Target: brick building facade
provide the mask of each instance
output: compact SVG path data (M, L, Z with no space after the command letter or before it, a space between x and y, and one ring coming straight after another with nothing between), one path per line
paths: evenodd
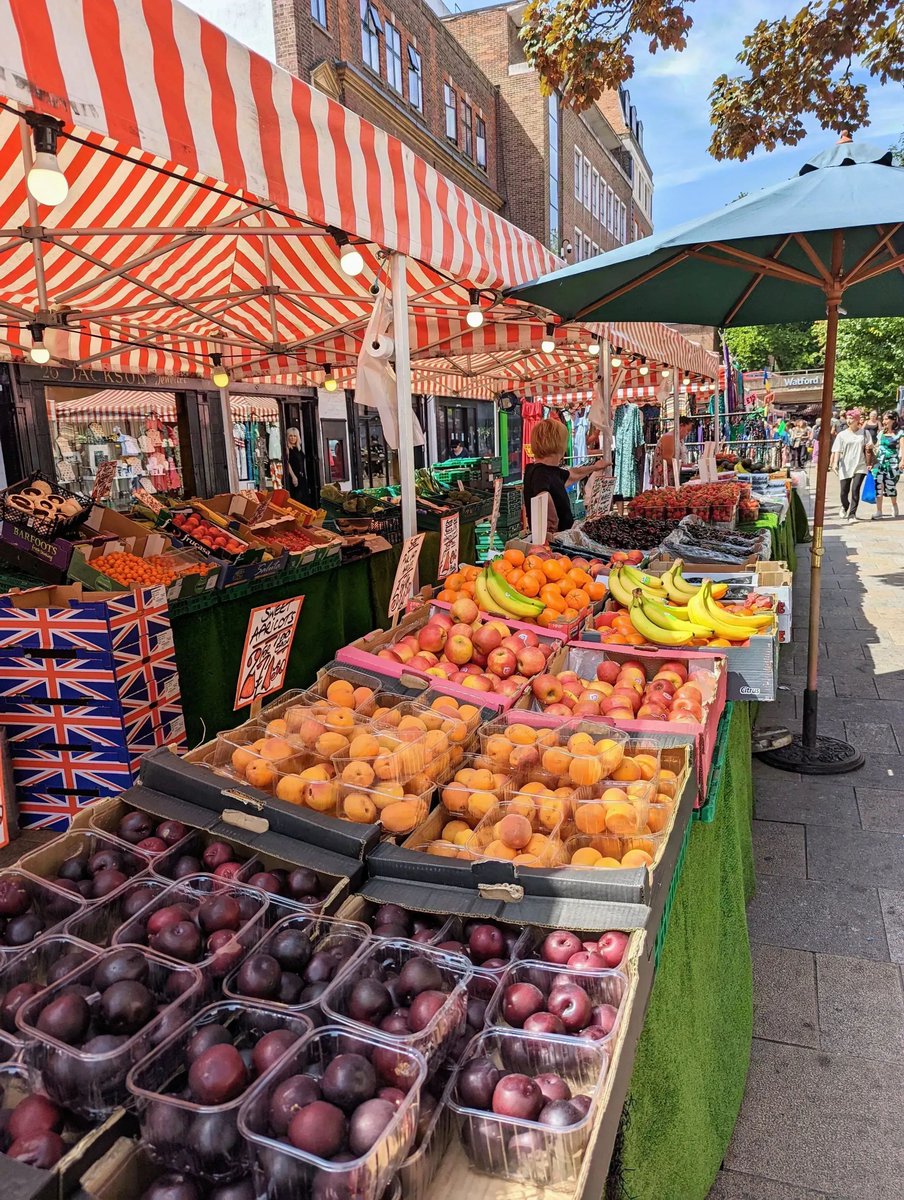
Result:
M642 127L624 94L607 97L581 115L559 107L557 96L543 97L536 74L526 63L518 33L523 5L511 3L465 13L448 13L440 0L405 0L273 0L277 62L412 147L421 156L484 203L573 262L581 260L650 232L652 177L642 151Z

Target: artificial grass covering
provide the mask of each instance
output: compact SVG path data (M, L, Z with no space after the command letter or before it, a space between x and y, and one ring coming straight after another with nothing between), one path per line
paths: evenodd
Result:
M609 1196L633 1200L705 1200L724 1157L743 1097L752 1036L752 974L745 908L754 888L751 830L753 789L751 765L749 704L734 704L725 761L717 790L715 819L712 824L694 823L638 1048L618 1146L610 1174Z

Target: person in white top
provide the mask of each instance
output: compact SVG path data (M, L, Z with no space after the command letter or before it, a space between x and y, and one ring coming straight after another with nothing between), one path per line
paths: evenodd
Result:
M868 467L867 455L871 445L870 438L863 426L862 415L859 409L853 409L846 414L847 427L838 434L833 443L830 467L838 471L842 512L849 522L855 521L862 487Z

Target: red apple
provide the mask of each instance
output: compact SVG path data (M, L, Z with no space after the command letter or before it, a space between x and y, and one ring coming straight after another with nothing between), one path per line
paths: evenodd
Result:
M490 673L504 679L508 678L515 673L517 666L517 661L514 653L509 649L498 647L488 654L487 661L487 667Z
M524 684L520 682L513 676L505 679L498 679L495 688L496 692L501 695L512 696L516 696L521 690Z
M448 631L448 639L457 636L462 636L470 639L473 631L470 624L460 623L451 625Z
M517 637L512 634L502 640L501 646L512 651L517 656L524 647L524 643Z
M598 703L592 701L580 700L573 705L572 714L575 717L596 717L600 715L600 708Z
M544 673L535 676L531 682L531 689L535 697L543 704L561 703L563 695L563 689L560 679L553 675Z
M561 717L566 719L571 718L572 714L571 709L563 703L559 702L545 706L544 711L547 715Z
M679 676L682 683L686 681L688 676L687 667L679 661L670 661L663 663L659 669L659 673L670 672L677 674Z
M432 620L419 631L418 638L418 645L421 650L432 652L441 652L447 639L447 631L443 626L435 624Z
M473 645L470 639L459 635L449 637L445 647L445 653L449 661L461 665L468 663L472 659Z
M614 684L618 677L620 668L616 662L607 660L599 663L596 669L596 677L598 681L610 684Z
M486 626L497 629L503 639L511 635L511 630L507 624L498 619L491 619L486 621Z
M414 656L408 661L407 665L410 670L424 672L435 666L437 661L434 655L420 654Z
M658 721L662 721L666 720L668 715L667 710L659 705L644 703L639 708L636 714L637 720Z
M488 692L493 691L493 686L490 678L482 674L467 675L463 683L463 687L481 691Z
M479 665L472 661L463 665L462 670L465 675L474 675L481 674L482 671Z
M451 616L454 622L459 622L469 624L477 620L479 613L479 609L476 603L469 597L461 597L453 602L450 609Z
M517 657L517 664L519 672L530 677L541 673L545 670L546 659L537 646L526 646Z
M471 662L477 665L482 671L487 667L488 658L487 654L480 652L475 648L472 654Z
M610 701L613 700L622 699L626 707L631 707L635 712L641 706L641 694L632 688L616 687L611 696L606 699Z
M401 664L402 660L396 653L396 652L387 648L377 651L377 657L399 664Z
M436 612L431 615L430 620L431 624L438 625L448 631L454 623L453 619L447 612Z
M472 635L472 642L477 651L487 656L501 644L502 636L498 629L489 625L482 625L475 630Z
M522 646L537 647L539 644L539 638L531 629L518 629L512 635L522 642Z
M624 956L629 940L629 935L620 930L613 930L603 933L597 943L598 951L604 960L606 968L615 968L620 964Z
M414 657L415 651L407 644L400 642L395 644L395 653L400 662L407 663Z

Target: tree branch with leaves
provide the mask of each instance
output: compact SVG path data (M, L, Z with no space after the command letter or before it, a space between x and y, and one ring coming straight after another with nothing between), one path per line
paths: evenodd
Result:
M746 159L757 148L774 149L778 144L795 145L805 137L805 117L815 118L824 129L857 130L869 124L868 84L854 77L857 66L879 84L904 81L904 0L809 0L792 16L759 23L744 40L737 58L743 73L716 78L710 96L713 133L709 150L716 159ZM685 49L693 24L687 0L530 0L520 29L527 59L539 73L544 91L558 90L565 105L582 112L609 89L617 89L633 76L636 64L630 47L635 38L646 38L649 52Z

